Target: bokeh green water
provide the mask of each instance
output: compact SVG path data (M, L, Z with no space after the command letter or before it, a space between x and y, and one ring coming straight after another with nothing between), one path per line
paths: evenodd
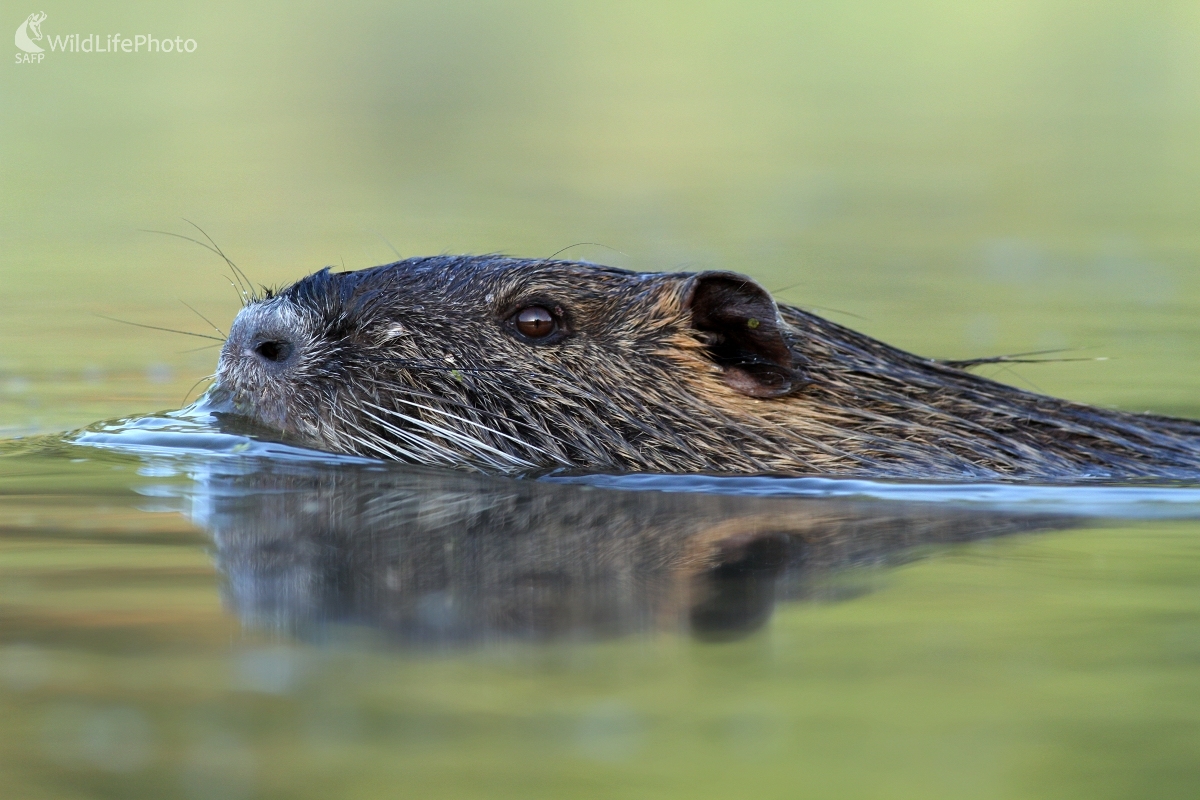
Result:
M961 357L1064 347L1092 360L995 372L996 377L1084 401L1200 417L1200 191L1200 6L1184 2L450 3L63 3L46 7L45 34L139 32L196 38L193 55L48 54L43 64L0 67L0 433L60 431L103 418L174 407L216 361L203 342L116 324L96 315L206 332L182 299L225 328L238 306L219 259L193 245L140 229L190 234L195 220L259 283L283 283L326 264L362 267L405 255L462 251L546 255L580 242L569 254L637 269L718 268L749 272L785 298L922 354ZM65 455L11 459L0 473L2 690L0 792L9 797L252 796L481 796L1176 797L1195 793L1199 713L1196 525L1183 522L1043 534L937 551L920 563L870 574L871 593L842 603L782 606L762 635L718 647L672 637L402 656L361 643L323 649L244 630L220 601L206 536L178 513L151 513L133 461L72 463ZM9 8L14 28L33 8Z
M781 603L765 627L745 638L720 643L694 639L670 626L628 635L401 645L369 625L344 624L295 637L244 617L213 572L213 544L189 523L169 489L190 487L193 480L133 457L60 446L0 457L0 715L0 793L19 798L164 797L881 797L1111 798L1191 796L1198 782L1197 735L1200 731L1200 540L1195 522L1110 523L923 549L902 565L867 564L826 574L806 599ZM229 569L228 541L219 544Z

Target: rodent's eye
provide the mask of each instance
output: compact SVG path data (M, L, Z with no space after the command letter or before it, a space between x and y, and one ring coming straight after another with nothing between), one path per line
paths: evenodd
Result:
M531 339L542 339L553 333L557 327L556 320L550 311L541 306L529 306L518 312L514 318L515 326L521 334Z

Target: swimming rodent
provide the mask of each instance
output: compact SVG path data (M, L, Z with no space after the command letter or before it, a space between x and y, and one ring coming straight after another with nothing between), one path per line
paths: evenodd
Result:
M254 298L239 313L224 344L209 401L213 409L239 414L296 441L328 451L495 473L534 473L558 469L613 472L810 474L956 480L1195 479L1200 473L1200 422L1097 408L1034 394L969 373L948 362L916 356L794 307L778 304L751 278L731 272L641 273L584 263L489 256L437 256L335 274L327 267L282 290Z

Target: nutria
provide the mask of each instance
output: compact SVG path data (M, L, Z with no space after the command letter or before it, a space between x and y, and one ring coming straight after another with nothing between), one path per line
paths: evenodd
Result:
M556 469L629 472L814 474L932 479L1039 480L1195 478L1200 474L1200 422L1097 408L1034 394L972 374L956 363L916 356L794 307L779 304L753 279L732 272L642 273L583 263L498 257L443 256L411 259L350 273L321 270L281 290L253 297L238 315L223 348L209 401L215 410L242 415L291 439L330 451L497 473L532 473Z

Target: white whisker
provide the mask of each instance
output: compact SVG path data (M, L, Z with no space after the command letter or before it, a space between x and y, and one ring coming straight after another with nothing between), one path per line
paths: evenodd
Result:
M513 442L536 452L553 457L551 453L519 438L495 429L476 421L470 420L447 411L400 398L394 398L399 402L453 419L480 429ZM404 416L392 409L386 408L370 402L363 403L385 413Z
M532 463L497 449L479 440L448 428L441 427L395 411L389 411L394 415L409 423L420 427L462 445L493 466L500 467L507 461L510 465L522 467L533 467ZM397 427L368 411L362 412L373 419L394 435L411 438L413 434ZM497 456L502 460L487 457L487 453Z
M388 459L393 459L398 455L409 460L414 463L422 463L421 459L414 453L402 447L396 443L380 439L364 439L349 432L355 430L363 432L360 427L335 412L334 416L346 425L347 430L340 432L340 434Z
M429 457L423 460L410 451L404 450L418 463L426 463L430 460L440 461L450 466L460 465L465 461L459 454L445 447L418 435L414 432L401 429L390 425L367 412L366 413L386 428L389 432L423 451ZM357 424L339 416L344 423L374 440L381 440L385 445L399 447L395 443L384 440Z

